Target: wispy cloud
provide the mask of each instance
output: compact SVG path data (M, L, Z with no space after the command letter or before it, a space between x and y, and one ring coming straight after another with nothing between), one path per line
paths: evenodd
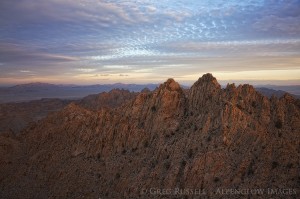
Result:
M299 27L300 16L292 17L291 16L285 17L281 17L273 15L269 15L271 16L265 16L253 24L253 27L258 30L261 31L267 32L274 31L278 32L279 31L285 33L291 34L295 34L296 35L300 33L300 25Z
M181 0L177 1L139 0L135 1L117 0L67 0L63 1L57 0L40 1L30 0L5 0L0 2L0 60L1 78L18 78L47 77L55 80L62 77L67 81L78 81L80 77L88 81L88 76L96 81L102 74L110 74L109 81L118 80L122 78L127 81L152 81L169 76L188 78L189 75L206 72L228 72L241 71L277 71L283 68L289 70L298 71L300 63L300 31L299 27L300 15L300 4L298 0L282 1L235 0L221 1L207 1Z
M40 51L37 49L28 48L28 46L21 46L16 44L8 43L0 43L0 61L6 64L15 63L23 63L44 62L63 62L74 61L78 61L79 59L75 57L67 56L58 54L54 54Z

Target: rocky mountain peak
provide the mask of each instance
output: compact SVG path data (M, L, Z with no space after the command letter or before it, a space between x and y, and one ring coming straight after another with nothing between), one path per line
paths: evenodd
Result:
M199 78L197 82L195 82L191 89L198 90L200 90L208 92L214 92L216 90L220 90L221 88L221 87L216 78L211 75L213 74L208 73Z
M211 75L213 74L208 73L206 74L205 74L194 83L190 90L189 96L191 109L192 108L197 109L200 107L206 106L211 101L215 101L220 96L221 88L220 84L217 82L216 78Z
M200 76L199 80L208 81L213 81L217 79L210 73L208 73L204 74L201 78Z
M177 83L174 79L170 78L168 80L161 85L160 86L159 88L162 89L166 89L170 91L178 91L182 90L178 82Z
M234 83L230 84L228 83L226 87L226 90L230 90L229 91L237 89L236 88L236 87Z

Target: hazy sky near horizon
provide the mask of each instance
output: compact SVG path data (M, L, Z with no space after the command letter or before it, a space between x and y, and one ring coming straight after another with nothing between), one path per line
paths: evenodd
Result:
M238 81L254 83L293 84L300 84L300 0L203 0L199 1L191 0L95 0L0 0L0 84L9 84L39 81L54 83L68 83L85 84L121 82L128 83L157 83L171 77L184 84L193 82L204 73L210 72L221 81Z

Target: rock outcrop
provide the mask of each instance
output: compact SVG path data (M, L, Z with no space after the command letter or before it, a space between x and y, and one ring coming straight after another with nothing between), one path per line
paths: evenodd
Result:
M288 95L279 99L274 97L270 99L260 94L250 85L235 86L230 84L223 90L211 74L207 74L201 78L186 92L171 78L152 92L141 92L116 108L102 107L96 111L87 109L74 103L67 106L61 111L51 115L27 129L16 137L6 136L0 148L1 158L10 160L1 162L0 184L1 188L0 197L5 198L144 198L198 198L198 195L185 192L175 194L171 191L162 193L163 190L188 189L204 190L204 198L240 198L246 196L241 194L221 195L217 192L218 188L227 189L292 189L291 198L299 198L300 172L300 110L299 101ZM281 198L287 195L278 194L270 196L274 198ZM5 154L4 149L14 148L10 154ZM260 198L270 198L267 193ZM245 197L256 197L250 194ZM12 168L19 168L15 172Z

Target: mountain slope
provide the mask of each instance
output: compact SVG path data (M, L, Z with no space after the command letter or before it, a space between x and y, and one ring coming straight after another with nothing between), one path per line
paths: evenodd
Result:
M131 92L127 90L119 89L114 89L110 91L87 96L80 100L78 104L83 107L87 109L94 110L98 110L102 108L107 107L114 108L119 106L127 101L132 99L136 97L138 93Z
M260 94L250 85L237 86L229 85L223 90L212 74L206 74L197 81L187 93L171 78L152 92L143 92L116 109L104 108L97 111L88 110L75 104L71 104L58 113L51 115L25 131L18 138L6 137L6 148L16 146L9 156L10 160L5 162L6 155L1 163L0 185L3 190L0 194L0 198L100 198L151 198L198 197L185 192L180 194L152 192L153 190L196 189L205 189L206 197L215 198L225 197L216 192L217 188L230 189L281 188L299 189L300 135L300 101L288 95L278 99L274 97L270 99ZM231 198L241 198L241 194L227 196ZM270 195L262 195L262 198L270 198ZM298 194L293 192L292 197L296 198ZM282 194L271 196L281 198Z
M97 94L87 96L80 100L53 99L46 99L36 100L28 102L10 103L0 104L0 133L10 133L17 134L30 125L35 122L44 118L49 114L54 112L59 111L72 102L80 106L90 110L98 110L105 107L108 108L113 108L117 107L121 105L127 101L132 99L136 97L137 93L131 92L126 90L114 89L109 92L105 92Z
M35 122L44 118L49 114L56 111L60 110L72 102L71 100L53 99L42 99L40 100L36 100L28 102L12 103L0 104L0 134L5 132L12 131L12 133L17 134L31 123Z

